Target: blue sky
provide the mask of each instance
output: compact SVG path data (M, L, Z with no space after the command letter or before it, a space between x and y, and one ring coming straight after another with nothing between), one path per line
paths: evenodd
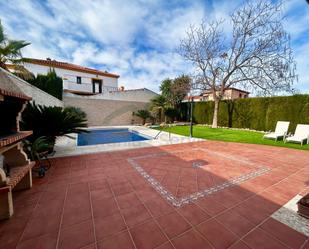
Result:
M191 73L192 67L177 54L180 39L184 37L188 25L200 23L202 19L227 18L230 11L234 9L244 1L242 0L185 1L147 0L94 0L90 1L80 0L0 0L0 17L6 32L13 39L23 39L28 41L32 44L23 50L23 56L38 58L50 58L108 71L120 74L119 85L123 85L127 88L135 88L146 87L157 92L161 81L167 77L171 78L184 73ZM286 18L284 25L286 29L291 35L292 45L297 63L297 71L299 79L294 86L300 93L309 93L309 6L305 0L286 0L284 11Z

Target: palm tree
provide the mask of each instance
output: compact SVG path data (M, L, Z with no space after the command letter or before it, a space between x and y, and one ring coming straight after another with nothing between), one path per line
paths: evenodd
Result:
M143 125L145 124L147 119L152 117L149 111L147 110L138 110L138 111L134 113L134 115L141 118L142 119L142 123Z
M30 43L23 40L9 40L4 31L3 27L0 20L0 67L1 67L7 70L7 68L6 64L9 63L13 64L17 69L20 72L24 70L21 64L24 60L21 53L21 49L29 45L30 45Z
M160 123L162 120L162 116L166 108L169 106L166 99L163 95L159 95L151 99L150 108L151 112L157 116Z

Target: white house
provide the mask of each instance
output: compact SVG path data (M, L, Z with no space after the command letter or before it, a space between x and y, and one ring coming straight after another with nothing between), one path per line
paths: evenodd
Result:
M235 88L230 87L225 90L222 99L225 100L234 100L244 98L248 98L250 93L250 92ZM186 102L191 101L191 97L192 98L194 102L201 102L208 101L212 101L214 100L213 96L213 92L209 90L208 90L197 96L186 96L183 101L184 102ZM219 94L219 91L217 91L217 94Z
M83 95L91 95L99 93L103 93L113 91L118 91L118 81L119 75L107 72L76 65L70 63L53 60L47 58L46 60L38 59L27 58L27 61L23 65L26 69L35 75L42 74L46 75L48 71L52 68L54 69L57 75L63 79L63 86L64 92L73 93ZM14 67L8 64L8 68L13 71Z
M139 123L139 119L132 114L138 110L147 109L150 101L154 97L158 95L154 92L145 88L133 89L125 90L123 86L118 87L118 81L119 75L107 72L75 65L70 63L57 61L49 59L44 60L38 59L28 59L23 65L27 70L36 76L39 74L46 75L50 69L54 69L57 75L63 79L63 96L61 104L64 106L74 106L79 108L86 112L88 121L88 125L92 126L113 125L126 125ZM33 100L37 103L42 103L41 98L33 93ZM11 72L17 68L12 65L6 65ZM25 84L31 85L25 82Z

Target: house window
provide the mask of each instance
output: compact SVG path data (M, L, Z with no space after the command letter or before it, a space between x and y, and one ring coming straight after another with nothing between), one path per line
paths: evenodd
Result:
M77 79L77 84L81 84L82 82L81 81L81 77L79 76L77 76L76 81Z

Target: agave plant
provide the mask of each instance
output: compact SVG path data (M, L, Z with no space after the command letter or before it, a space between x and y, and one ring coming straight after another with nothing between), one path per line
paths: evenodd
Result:
M77 115L69 110L61 107L50 107L37 105L34 103L29 103L26 108L22 115L21 126L23 130L32 130L33 134L31 137L31 142L40 137L46 137L51 143L55 143L56 138L59 136L64 136L70 133L77 133L86 132L85 127L87 127L87 120L79 115Z

